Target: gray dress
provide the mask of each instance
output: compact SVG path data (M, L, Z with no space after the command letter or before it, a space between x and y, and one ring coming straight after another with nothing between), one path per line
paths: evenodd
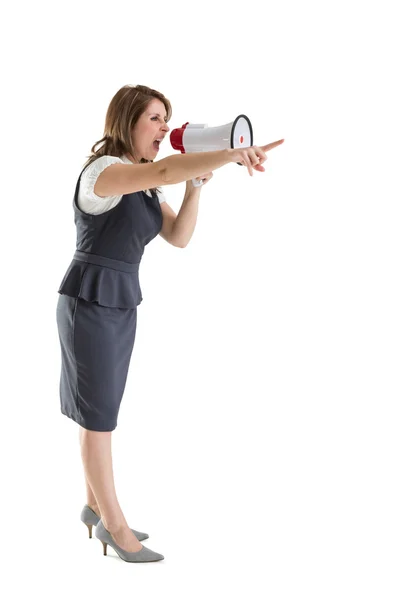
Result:
M56 316L61 349L61 373L59 390L60 394L61 412L86 429L98 431L111 431L115 429L120 405L124 391L135 338L137 318L137 306L143 301L139 280L139 267L145 246L160 233L162 225L162 212L157 194L153 192L151 198L143 191L124 195L118 205L106 212L96 215L86 213L80 210L77 203L79 187L82 171L77 182L73 203L77 236L76 251L60 285Z

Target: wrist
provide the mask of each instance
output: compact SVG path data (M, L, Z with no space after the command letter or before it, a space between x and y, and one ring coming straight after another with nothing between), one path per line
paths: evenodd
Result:
M185 192L186 196L190 193L191 196L193 193L200 192L202 188L202 186L195 187L192 182L192 180L188 180L187 182L186 180L186 190Z
M232 162L232 154L234 149L230 148L227 148L225 149L224 150L227 162Z

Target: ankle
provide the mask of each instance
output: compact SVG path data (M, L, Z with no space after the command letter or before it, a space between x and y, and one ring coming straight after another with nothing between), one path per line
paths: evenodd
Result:
M117 521L113 521L111 520L107 521L103 516L102 521L105 528L110 534L114 535L118 535L123 533L127 531L129 528L125 522Z
M87 501L87 506L92 510L99 516L100 516L100 510L97 504L98 503L88 503Z

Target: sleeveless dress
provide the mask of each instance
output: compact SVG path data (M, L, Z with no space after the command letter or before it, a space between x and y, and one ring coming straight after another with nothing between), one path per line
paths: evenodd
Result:
M74 217L77 233L76 250L58 289L59 296L56 313L58 331L61 348L61 372L59 389L61 412L86 429L98 431L113 431L117 425L118 412L124 391L135 338L137 318L137 307L143 299L139 279L139 266L146 246L161 231L163 219L159 199L154 191L151 197L143 191L123 195L121 200L115 207L101 214L87 214L78 207L77 199L82 171L78 179L73 201Z

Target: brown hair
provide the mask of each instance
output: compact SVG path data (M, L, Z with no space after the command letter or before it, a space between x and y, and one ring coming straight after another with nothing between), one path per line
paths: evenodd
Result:
M101 156L108 155L119 157L123 154L130 153L133 157L133 149L131 137L131 132L136 123L151 101L156 98L163 102L167 113L166 118L168 122L172 114L172 108L170 102L162 93L143 85L125 85L115 94L110 103L106 115L103 138L95 143L91 149L92 153L84 165L85 168L95 160ZM153 162L146 159L142 158L141 163ZM104 143L98 150L95 150L96 145ZM159 188L150 188L154 192L159 192Z

